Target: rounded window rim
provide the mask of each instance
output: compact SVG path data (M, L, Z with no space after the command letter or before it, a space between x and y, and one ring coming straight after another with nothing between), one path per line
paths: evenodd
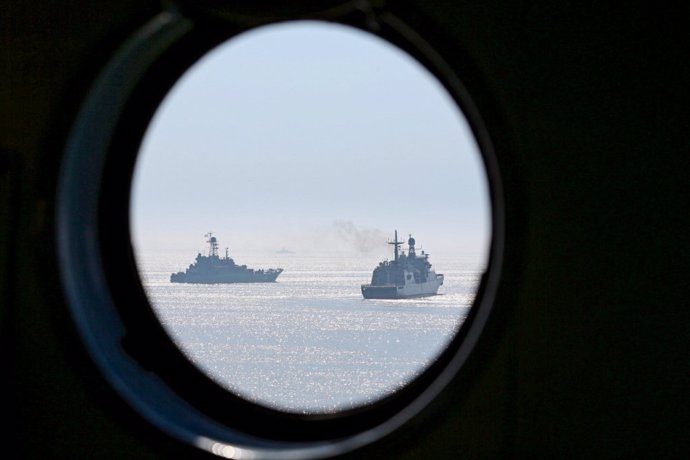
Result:
M442 354L446 358L422 371L422 376L406 386L406 399L394 393L371 404L333 414L302 415L265 407L245 400L223 388L206 376L207 380L237 403L234 408L248 411L255 425L270 424L277 420L317 428L311 438L305 439L290 433L278 440L265 432L258 435L245 421L220 418L184 396L188 389L155 372L142 386L133 384L147 369L146 359L136 356L137 341L129 341L131 321L123 319L122 310L113 294L112 277L107 274L108 266L103 256L104 236L99 229L102 216L101 194L108 157L113 155L113 146L124 111L131 106L143 76L174 46L191 38L197 22L175 11L164 11L133 35L109 62L88 93L68 138L58 186L58 200L56 208L57 244L62 282L71 312L83 342L104 377L140 415L174 437L217 454L247 450L260 458L280 452L299 452L303 458L317 458L351 450L380 438L402 425L430 403L459 371L477 342L491 311L501 271L504 240L503 203L499 170L491 139L467 90L455 73L434 49L413 30L391 13L380 14L373 23L370 15L361 23L339 13L334 17L305 17L301 15L276 21L266 20L236 28L220 42L198 54L197 59L224 41L252 29L286 21L324 21L350 26L375 34L413 57L443 84L467 120L478 145L487 177L490 197L491 235L487 268L468 316ZM180 350L165 333L168 340L162 351ZM191 61L174 79L180 78L195 61ZM127 222L127 233L122 238L132 242ZM197 381L185 384L193 391ZM143 290L135 268L136 281Z

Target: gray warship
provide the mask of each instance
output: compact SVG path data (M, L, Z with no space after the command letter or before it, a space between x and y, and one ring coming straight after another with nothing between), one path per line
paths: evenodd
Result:
M429 255L422 251L420 256L416 254L415 239L410 235L408 241L408 253L399 254L399 246L404 243L398 240L397 229L394 241L387 243L394 246L394 261L382 261L373 271L371 283L362 285L361 289L363 297L367 299L396 299L437 295L439 287L443 284L444 274L436 274L428 260Z
M249 268L245 265L238 265L228 255L228 248L224 257L218 256L218 241L210 232L206 235L209 246L209 252L208 256L198 253L195 262L188 267L184 272L173 273L169 279L173 283L215 284L222 283L242 283L265 282L274 282L282 272L282 268L273 268L266 270L261 269L257 270Z

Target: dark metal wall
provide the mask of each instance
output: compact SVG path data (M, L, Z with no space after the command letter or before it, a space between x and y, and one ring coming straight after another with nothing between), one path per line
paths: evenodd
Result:
M508 246L505 282L499 288L494 314L467 365L440 398L400 431L351 458L446 458L529 457L680 458L689 455L690 408L687 401L690 327L689 239L690 75L689 10L657 9L651 3L632 7L613 2L582 5L571 2L455 2L387 1L388 8L423 34L433 37L451 64L468 69L465 78L494 138L506 186ZM197 452L173 441L144 422L109 389L87 357L71 323L57 272L54 231L56 173L69 124L91 79L119 44L160 9L156 1L66 2L8 0L0 6L0 312L4 439L9 458L191 458Z

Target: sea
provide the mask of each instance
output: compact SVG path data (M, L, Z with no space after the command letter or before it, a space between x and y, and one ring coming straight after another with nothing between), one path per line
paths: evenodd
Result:
M369 283L373 270L381 259L371 255L312 254L304 255L284 253L234 256L235 263L253 268L284 268L276 282L202 285L170 283L170 274L185 269L194 259L192 254L137 254L137 263L142 281L154 311L173 341L189 359L219 385L248 400L283 411L306 414L331 413L366 405L400 389L428 367L456 334L473 303L483 266L481 258L473 255L430 257L434 269L446 277L437 296L400 300L363 300L359 285Z

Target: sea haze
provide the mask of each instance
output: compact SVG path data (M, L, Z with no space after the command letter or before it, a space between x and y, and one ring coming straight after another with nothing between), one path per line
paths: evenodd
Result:
M372 270L380 261L370 256L352 257L333 255L315 255L283 254L235 257L236 263L254 268L285 268L276 283L259 283L200 285L170 283L170 273L185 269L193 260L195 254L137 254L142 281L157 316L177 345L197 366L223 387L251 401L288 412L309 413L328 413L364 405L399 389L425 369L448 344L464 320L472 304L483 268L478 257L430 257L434 270L445 275L445 281L437 296L403 300L364 300L359 286L370 281Z

